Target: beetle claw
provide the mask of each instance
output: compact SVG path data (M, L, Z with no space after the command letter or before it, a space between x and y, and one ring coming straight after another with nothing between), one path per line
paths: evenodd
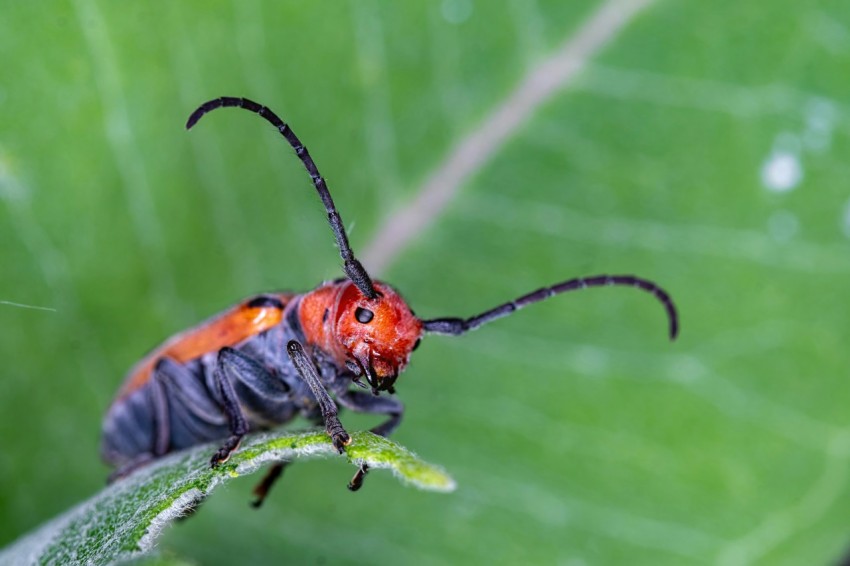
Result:
M224 453L220 450L213 455L210 461L210 467L215 468L225 463L229 460L230 454L228 453Z
M351 439L348 434L343 432L342 434L337 436L333 438L333 444L337 451L341 454L345 454L345 447L351 444Z
M338 427L335 427L328 431L335 449L341 454L345 453L345 447L352 443L352 439L340 424Z
M362 487L363 481L365 477L369 470L369 466L364 462L359 466L358 470L347 486L349 490L353 492L358 491Z
M210 464L213 469L228 461L233 452L238 448L241 443L242 435L233 435L217 450L210 460Z

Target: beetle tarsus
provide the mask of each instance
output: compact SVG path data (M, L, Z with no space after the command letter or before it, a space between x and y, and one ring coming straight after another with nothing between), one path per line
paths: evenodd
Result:
M210 460L211 467L214 468L228 461L231 456L238 448L241 442L243 435L232 435L227 440L216 452Z
M368 464L362 463L356 473L350 481L347 486L350 491L354 492L358 491L362 487L365 477L369 470Z
M334 448L341 454L345 453L345 447L351 444L351 438L342 426L340 422L337 420L329 426L328 433L332 440Z

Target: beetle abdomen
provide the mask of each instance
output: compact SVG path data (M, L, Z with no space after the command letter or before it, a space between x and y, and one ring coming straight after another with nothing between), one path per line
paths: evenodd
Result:
M131 460L142 453L153 453L155 424L153 414L151 410L152 401L149 388L145 386L136 390L123 399L122 403L114 404L111 408L103 422L101 449L101 454L104 460L112 465L119 466Z

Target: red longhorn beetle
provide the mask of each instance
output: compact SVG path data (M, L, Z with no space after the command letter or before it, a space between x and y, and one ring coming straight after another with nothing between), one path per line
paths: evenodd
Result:
M231 309L167 340L133 367L107 413L103 425L102 454L105 460L118 468L113 479L167 453L211 440L226 439L210 460L213 467L227 461L247 433L287 422L300 415L322 423L340 454L351 441L339 419L336 402L353 411L388 415L386 421L371 430L382 437L394 431L402 419L404 405L394 397L380 396L381 392L394 393L394 384L425 333L459 336L533 303L567 292L596 286L625 285L649 292L664 305L668 316L670 339L675 339L678 328L677 312L670 296L655 283L632 275L602 275L571 279L522 296L470 318L419 319L392 286L372 279L352 252L344 227L327 187L310 154L287 124L268 108L245 98L224 97L205 102L192 113L186 125L189 130L207 113L222 107L239 107L260 115L274 126L290 144L308 172L323 203L342 258L345 278L324 283L309 293L268 293L247 299ZM285 465L277 463L255 490L258 507ZM361 466L347 487L358 490L369 468ZM371 390L372 394L352 389L352 385Z

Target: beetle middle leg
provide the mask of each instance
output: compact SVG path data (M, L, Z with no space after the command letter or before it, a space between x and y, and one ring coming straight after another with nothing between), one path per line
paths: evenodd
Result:
M239 361L245 361L236 351L227 347L220 349L213 375L223 406L224 411L229 420L231 436L225 442L216 452L211 459L211 466L215 467L227 461L240 444L241 440L249 430L248 423L238 401L233 384L233 380L238 379Z
M379 397L366 393L355 391L348 391L337 398L341 406L359 412L390 415L388 419L371 430L374 434L385 437L390 435L400 424L405 406L397 399L392 397ZM360 489L369 470L369 465L363 463L348 485L348 490L355 491Z
M289 386L279 378L271 373L256 359L238 350L226 347L220 350L213 373L213 382L218 394L218 400L229 422L231 435L213 457L210 463L215 466L225 462L236 449L242 438L250 429L242 408L244 406L253 413L273 422L285 422L291 419L295 410L290 398Z

